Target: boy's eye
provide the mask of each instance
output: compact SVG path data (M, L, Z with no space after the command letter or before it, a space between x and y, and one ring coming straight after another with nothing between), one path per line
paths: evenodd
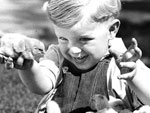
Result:
M59 40L66 41L68 40L64 37L59 37Z
M93 38L80 38L81 43L82 42L85 42L93 40Z

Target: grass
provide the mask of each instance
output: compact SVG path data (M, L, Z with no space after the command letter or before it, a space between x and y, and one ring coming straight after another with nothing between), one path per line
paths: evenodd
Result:
M14 69L10 70L6 70L3 65L0 65L0 113L33 113L35 110L41 98L41 96L37 95L34 94L29 91L22 83L18 75L16 70Z

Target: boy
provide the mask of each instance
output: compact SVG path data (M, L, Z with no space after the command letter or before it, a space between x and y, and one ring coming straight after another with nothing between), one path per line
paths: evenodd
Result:
M25 49L18 52L15 48L20 48L20 41L26 39L20 37L18 42L14 42L13 39L15 40L15 35L12 35L12 41L7 41L7 36L1 40L1 54L17 60L13 60L14 67L18 68L19 75L24 84L33 92L39 94L46 94L57 89L52 99L57 103L62 113L78 113L95 112L96 110L93 104L93 98L97 94L107 98L108 102L108 106L118 112L124 109L128 109L133 111L144 104L150 105L150 91L149 87L150 85L149 78L150 70L139 60L141 56L141 52L137 45L136 39L132 39L132 43L127 52L123 54L125 51L123 43L116 38L117 33L121 22L117 18L121 8L120 0L50 0L47 4L47 10L49 17L53 24L54 30L58 39L58 45L50 45L43 58L41 58L39 63L35 61L32 52ZM50 112L54 108L50 106L46 112ZM124 68L128 68L128 72L124 72ZM122 50L118 52L118 47ZM46 97L42 102L46 101Z

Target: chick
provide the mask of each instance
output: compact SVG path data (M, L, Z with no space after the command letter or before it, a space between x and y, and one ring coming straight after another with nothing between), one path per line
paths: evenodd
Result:
M107 100L106 96L98 94L94 94L96 95L93 95L92 101L92 105L91 105L93 110L97 110L97 111L101 110L105 108L109 108L108 99Z
M92 99L92 103L91 107L94 111L95 110L97 111L92 113L132 113L130 110L126 109L124 109L126 108L119 105L122 105L122 103L117 99L114 100L110 102L111 101L108 101L107 97L103 95L99 94L95 94ZM120 108L118 108L118 106L122 107ZM117 108L115 108L116 106Z
M44 43L43 43L39 40L34 38L30 38L24 35L15 33L5 33L7 34L3 34L0 40L0 63L2 64L6 64L7 69L9 69L10 67L10 69L14 67L13 60L14 60L20 56L22 54L20 53L27 52L31 52L31 53L33 56L35 60L39 62L40 57L44 55L45 51L45 48Z

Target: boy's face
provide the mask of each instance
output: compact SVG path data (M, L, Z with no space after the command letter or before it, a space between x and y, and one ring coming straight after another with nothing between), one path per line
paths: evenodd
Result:
M92 67L97 64L100 60L101 58L105 56L108 50L108 40L110 39L111 35L110 31L109 30L109 22L97 23L89 23L81 22L79 23L78 23L71 28L69 29L61 28L57 26L54 25L54 29L57 37L58 37L59 46L63 56L68 60L73 63L76 67L82 70L86 70Z

